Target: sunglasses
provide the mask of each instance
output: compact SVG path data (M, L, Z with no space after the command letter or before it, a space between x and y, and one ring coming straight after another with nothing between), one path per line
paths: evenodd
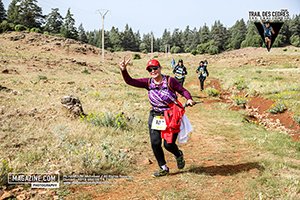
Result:
M158 70L159 67L150 67L152 68L148 68L147 71L150 72L157 70Z

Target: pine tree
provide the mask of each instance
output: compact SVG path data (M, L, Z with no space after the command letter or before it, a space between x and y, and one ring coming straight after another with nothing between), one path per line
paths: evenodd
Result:
M199 39L200 41L198 42L202 43L206 43L210 41L209 40L211 39L211 36L209 28L205 23L204 26L199 29Z
M75 26L75 21L73 17L73 14L71 14L70 7L67 12L66 17L65 16L64 21L60 32L61 32L62 35L67 38L76 39L78 38L78 34L77 30Z
M133 29L129 27L128 24L126 24L124 32L122 34L122 47L126 52L126 50L131 51L138 51L139 49L139 45L136 40L137 39L132 30Z
M173 31L172 36L172 42L171 47L172 45L171 52L175 53L179 53L183 52L183 46L184 48L183 42L183 38L182 40L183 36L182 31L177 28Z
M143 53L147 53L151 52L151 43L152 33L147 33L149 34L144 34L140 45L140 51L145 52Z
M276 38L274 42L273 47L281 47L287 45L291 44L290 43L291 31L290 33L289 26L289 21L286 21L282 26L279 33Z
M258 47L262 45L262 42L261 37L258 33L256 26L252 22L248 22L247 29L247 31L246 36L244 41L242 42L241 47Z
M88 42L88 44L90 44L94 46L100 47L100 35L101 35L99 31L93 30L95 31L87 32Z
M155 38L154 43L154 52L157 52L155 51L159 52L160 51L161 43L161 39L159 38Z
M111 43L112 47L112 50L115 51L121 51L123 50L122 47L121 35L120 34L118 28L116 28L113 26L110 31L109 34L109 39Z
M291 35L296 35L300 36L300 15L295 15L290 21L290 27Z
M20 24L21 24L29 28L38 27L39 29L43 23L44 17L42 13L42 8L37 5L37 0L22 0L20 4L19 11L19 16Z
M241 46L242 41L244 41L246 36L247 28L245 23L243 19L237 21L236 22L230 29L230 35L229 44L229 48L234 49L239 49Z
M172 41L171 35L170 31L167 31L167 29L165 29L162 36L161 40L161 44L159 50L163 52L164 50L165 52L166 45L171 45Z
M184 52L190 52L194 49L195 49L198 43L199 43L198 38L198 33L196 29L192 30L191 31L189 26L187 26L182 35L182 41L183 39L182 43L184 44L183 49L184 47Z
M296 15L291 19L290 24L290 33L291 31L290 43L295 46L299 47L300 45L300 15Z
M300 45L300 15L297 15L291 19L290 24L290 33L291 31L290 43L294 46L295 46L299 47Z
M211 29L211 35L213 42L213 46L214 46L217 47L218 51L219 52L220 52L226 49L227 37L227 30L219 20L217 21L215 21L215 22ZM215 47L211 47L213 48Z
M133 51L139 51L139 46L141 42L141 37L139 31L135 33L134 32L135 46L135 50ZM155 45L154 46L154 51L156 51L156 49L157 49ZM154 40L154 45L156 41L157 40Z
M183 38L185 38L185 43L184 41L185 46L184 48L185 52L192 52L194 49L195 51L197 46L200 42L200 40L198 32L196 28L195 28L192 30L191 30L187 27L183 34L184 35Z
M88 41L88 39L85 31L83 27L82 22L78 28L78 40L84 43L87 43Z
M6 19L6 11L4 7L4 5L2 1L3 0L0 0L0 23L4 20Z
M12 1L9 5L7 12L7 20L11 23L16 24L20 24L20 15L19 13L21 0L12 0Z
M52 8L52 10L46 17L46 23L44 27L44 30L54 34L56 34L60 33L61 28L63 23L63 18L59 12L59 9L57 8Z

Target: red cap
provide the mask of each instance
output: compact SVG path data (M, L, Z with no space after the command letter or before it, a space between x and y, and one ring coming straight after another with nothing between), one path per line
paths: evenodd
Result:
M148 61L146 69L148 69L150 67L155 67L153 66L161 67L159 61L155 59L150 60Z

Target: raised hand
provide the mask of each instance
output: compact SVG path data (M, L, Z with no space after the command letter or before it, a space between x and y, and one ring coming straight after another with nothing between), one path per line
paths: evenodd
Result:
M131 59L129 58L126 62L125 58L124 56L124 58L119 64L119 66L122 71L126 70L126 68Z

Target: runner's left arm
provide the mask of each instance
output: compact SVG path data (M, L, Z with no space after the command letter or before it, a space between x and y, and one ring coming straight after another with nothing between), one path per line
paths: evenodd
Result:
M191 99L192 101L192 97L189 91L184 88L175 78L171 77L170 78L170 87L176 92L177 92L183 96L188 100Z
M205 70L207 74L208 77L209 75L209 73L206 66L205 69Z
M187 71L186 67L184 67L184 74L187 75L188 74Z

